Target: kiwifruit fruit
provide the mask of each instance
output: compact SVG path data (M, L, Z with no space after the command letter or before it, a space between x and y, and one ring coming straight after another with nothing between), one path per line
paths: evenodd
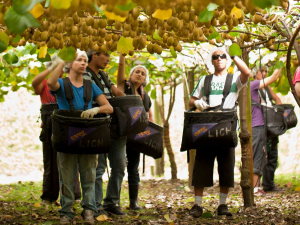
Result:
M51 23L49 26L48 31L54 33L56 30L56 24L55 23Z
M102 44L104 45L101 45L100 50L100 52L106 53L108 50L108 48L106 44Z
M94 22L94 18L92 16L88 16L86 19L86 23L88 26L92 26Z
M89 26L87 32L88 35L93 35L94 29L93 28Z
M98 32L98 33L103 39L105 37L106 33L106 29L100 29L99 27Z
M119 35L117 34L113 34L112 37L113 42L114 41L118 41L119 39Z
M114 25L116 30L121 30L122 26L122 23L118 21L117 22L116 20Z
M81 43L82 46L88 46L89 44L89 37L83 37Z
M102 29L106 28L107 24L107 21L104 19L100 19L99 22L99 27Z
M99 19L94 19L93 28L94 29L98 29L99 27Z
M134 7L132 10L132 15L135 20L139 17L140 11L138 7Z
M130 32L130 36L131 38L135 38L136 36L136 32L131 30Z
M153 54L154 53L153 48L153 44L149 43L147 46L147 51L151 54Z
M112 34L108 34L108 32L105 36L105 41L108 42L111 40L112 40Z
M123 29L127 31L130 31L131 29L131 25L126 23L123 24Z
M78 17L77 13L74 13L72 16L74 23L77 24L80 20L79 15Z
M125 30L123 30L122 35L125 37L129 37L130 33L129 31Z
M72 36L73 35L77 35L78 34L78 30L77 26L72 26L71 31Z
M73 18L71 17L67 17L66 20L66 26L68 27L72 27L74 24Z

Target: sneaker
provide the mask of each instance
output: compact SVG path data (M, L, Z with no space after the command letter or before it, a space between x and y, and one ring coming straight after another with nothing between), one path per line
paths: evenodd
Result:
M254 192L254 196L261 197L266 195L266 194L262 189L258 189L258 190Z
M120 216L127 215L127 213L123 212L120 207L120 206L113 204L109 204L111 205L104 206L104 210L110 213Z
M196 204L194 205L193 206L190 211L190 216L191 214L194 218L198 218L201 217L201 216L203 212L203 208L200 206Z
M60 224L62 225L66 225L71 224L72 220L72 218L71 220L68 216L64 215L60 217Z
M284 189L274 186L275 187L264 189L266 188L262 189L266 192L284 192Z
M219 204L217 211L218 211L218 215L221 215L232 216L232 213L228 210L228 206L225 204L221 204L220 206Z
M106 211L102 208L97 210L98 214L98 216L103 215L107 216L108 218L108 215Z
M94 225L95 220L94 219L94 211L90 210L85 210L83 214L83 216L85 224L92 225Z

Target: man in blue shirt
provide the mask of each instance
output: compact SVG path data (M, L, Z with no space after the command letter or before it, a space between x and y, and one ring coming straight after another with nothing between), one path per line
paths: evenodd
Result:
M98 156L97 154L69 154L58 152L57 157L59 174L60 178L61 195L60 204L61 202L60 217L60 224L70 224L74 218L74 213L71 209L74 200L73 185L77 164L79 164L79 168L83 199L82 204L84 210L82 214L85 222L85 224L94 224L94 216L97 212L95 200L95 185L97 160ZM83 95L84 91L82 74L83 74L87 66L88 59L86 53L82 51L78 51L75 60L69 63L65 67L65 63L61 59L58 65L50 75L47 83L51 91L56 94L58 106L60 110L65 109L70 109L70 106L66 98L64 89L63 80L59 78L60 72L63 69L64 65L71 83L74 96L73 102L75 110L84 110L84 102ZM92 98L88 105L88 110L82 112L81 117L86 118L91 118L98 113L112 113L113 109L110 105L100 89L94 84L92 84ZM101 106L92 108L92 102L94 100Z

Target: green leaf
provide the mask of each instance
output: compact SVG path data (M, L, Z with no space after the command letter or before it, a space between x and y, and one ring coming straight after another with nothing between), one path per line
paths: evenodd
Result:
M212 218L213 217L211 213L210 212L207 212L203 213L201 217L204 218Z
M57 51L56 50L55 48L48 48L47 51L48 52L46 53L53 54Z
M131 50L134 50L133 44L131 43L133 43L133 39L129 37L126 37L126 38L122 36L119 40L117 44L117 51L122 54L129 54L130 49Z
M0 40L6 44L7 45L9 45L9 39L8 35L4 32L1 32L0 35Z
M30 52L31 55L35 54L38 47L39 46L35 45L34 48L31 49Z
M31 10L36 4L41 2L45 0L13 0L13 8L17 13L21 14L25 14Z
M153 89L152 89L151 93L151 97L152 99L156 99L156 88L155 88Z
M52 225L54 223L51 221L47 221L43 224L46 225Z
M117 71L118 67L118 65L116 65L114 66L108 70L108 74L112 74L111 75L115 73Z
M93 2L92 4L93 4L94 9L98 12L102 12L104 11ZM102 18L104 19L103 16Z
M281 61L276 61L275 66L276 69L280 69L284 67L284 63Z
M6 43L4 43L1 39L0 42L0 53L5 51L6 50L8 46L7 47Z
M214 27L211 28L214 30L213 33L211 33L209 37L207 37L208 40L217 39L219 39L221 37L219 33L218 33Z
M157 28L153 34L153 39L157 40L161 40L162 39L158 34L158 30Z
M74 48L70 47L64 47L58 54L58 55L62 60L66 61L70 61L74 60L76 52Z
M241 50L240 46L235 43L233 43L229 48L229 52L230 56L236 55L239 56L242 54L242 50Z
M213 17L213 11L208 11L207 8L206 9L200 12L199 15L198 20L199 18L199 22L206 22L210 21Z
M4 55L3 58L8 64L14 64L18 62L19 60L19 59L16 54L12 53L8 53Z
M47 9L50 5L51 0L46 0L45 6Z
M280 6L280 4L279 0L253 0L253 4L256 6L258 6L258 7L263 9L265 8L272 7L270 6L274 5Z
M20 41L21 39L20 35L19 34L13 38L13 43L16 43Z
M51 61L51 58L49 54L47 53L45 57L44 58L40 58L37 56L38 61L42 62L46 62Z
M176 51L175 51L173 46L171 46L170 49L171 55L175 58L177 58L177 54Z
M28 12L24 14L18 14L12 7L10 8L9 8L5 14L4 19L6 25L8 29L9 30L13 33L19 34L24 32L28 27L39 27L40 25L38 21L36 20L32 14Z
M213 3L211 3L207 6L207 10L209 11L213 11L219 6Z
M129 11L133 9L133 8L137 6L137 5L130 0L128 0L126 4L124 5L122 5L118 4L117 7L123 11Z
M232 37L236 37L240 35L239 32L229 32L229 33Z

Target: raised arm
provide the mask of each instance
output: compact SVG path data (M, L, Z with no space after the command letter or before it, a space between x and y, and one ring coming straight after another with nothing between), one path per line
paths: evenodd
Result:
M300 82L296 82L295 86L295 90L298 97L300 98Z
M118 72L117 79L117 88L122 92L126 91L124 90L125 82L125 57L121 54L120 53L119 60Z
M154 122L155 122L154 119L153 113L151 108L150 107L148 114L149 112L149 121Z
M276 105L281 105L282 103L280 99L275 93L272 89L272 88L269 87L269 89L273 99L274 99Z
M59 62L59 64L57 66L52 72L49 77L47 81L47 85L48 85L50 90L53 91L55 91L59 89L60 88L60 84L58 83L58 79L60 75L62 70L63 70L64 64L63 62Z
M236 56L234 56L233 60L238 68L238 69L241 73L240 78L242 84L245 84L248 80L251 73L251 71L248 67L243 60Z
M267 86L269 85L277 80L281 73L282 69L275 69L272 75L271 76L266 78L262 80L260 80L259 89L264 88L262 87Z
M120 89L114 86L116 85L112 85L111 88L111 89L113 93L116 97L121 96L125 96L125 94L120 90L118 90ZM123 88L124 90L124 87Z
M32 82L32 86L34 90L35 94L39 94L41 93L43 88L43 84L42 84L43 82L50 73L50 70L48 69L46 69L35 77Z

